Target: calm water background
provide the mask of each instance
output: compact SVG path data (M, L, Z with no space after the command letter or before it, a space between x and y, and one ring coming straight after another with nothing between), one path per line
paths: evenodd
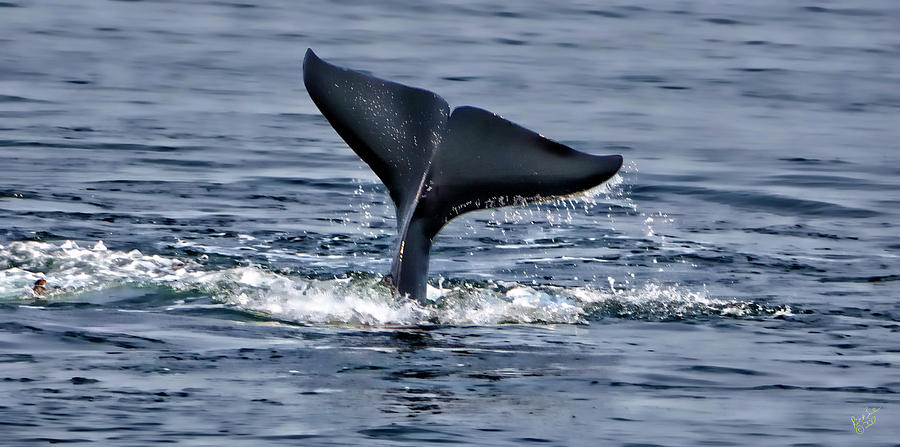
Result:
M0 8L0 445L41 445L53 440L118 446L174 442L184 445L895 445L900 434L900 249L897 226L900 210L900 5L893 1L635 2L452 2L417 5L400 2L62 1L6 0ZM375 283L388 268L394 233L393 209L384 189L320 116L301 85L300 62L308 46L328 61L438 92L453 105L475 104L588 153L623 153L627 166L612 183L575 200L471 214L450 224L437 240L431 266L431 301L424 307L394 299ZM868 408L880 407L875 424L855 435L849 422ZM45 278L52 292L39 300L28 291L38 278Z

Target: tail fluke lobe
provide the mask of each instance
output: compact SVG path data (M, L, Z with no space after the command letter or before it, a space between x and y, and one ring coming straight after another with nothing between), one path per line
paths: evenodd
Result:
M450 118L448 133L439 150L434 154L430 175L425 184L431 189L423 200L428 200L432 215L437 214L443 220L442 224L463 213L474 210L512 205L522 201L569 195L589 189L602 183L614 176L621 167L623 160L620 155L596 156L577 151L509 121L493 113L475 107L459 107L454 110Z
M362 160L366 162L387 187L396 206L399 226L415 200L423 175L427 170L433 153L440 144L450 113L449 107L445 100L432 92L384 80L332 65L321 59L309 48L303 62L304 83L311 98L332 126Z
M304 82L312 99L341 137L373 170L387 187L397 208L399 236L388 283L400 293L420 299L425 299L429 253L433 239L444 225L455 217L469 211L517 204L524 200L544 199L576 193L597 186L612 177L622 166L622 156L595 156L579 152L484 110L472 107L459 107L451 113L445 100L432 92L406 86L327 64L308 49L304 62Z

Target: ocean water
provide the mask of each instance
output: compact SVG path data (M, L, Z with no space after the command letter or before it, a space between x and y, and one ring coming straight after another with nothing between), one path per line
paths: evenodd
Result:
M900 59L900 5L893 0L612 2L387 2L6 0L0 3L0 445L247 445L787 445L792 446L897 445L900 432ZM587 153L624 155L627 165L609 184L567 200L473 213L455 220L438 236L432 255L428 301L423 305L394 298L377 282L389 267L396 222L386 190L318 113L302 86L300 64L308 46L327 61L440 93L453 105L478 105ZM49 292L35 297L30 288L44 278ZM854 432L851 419L873 412Z

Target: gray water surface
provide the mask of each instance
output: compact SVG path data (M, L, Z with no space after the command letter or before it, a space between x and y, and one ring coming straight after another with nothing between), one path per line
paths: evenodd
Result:
M900 245L896 223L900 217L900 6L893 1L759 2L448 2L423 5L404 2L55 1L9 0L0 8L0 444L195 445L896 445L900 418ZM427 305L394 299L377 281L388 270L395 232L394 211L384 188L320 115L302 86L300 64L308 46L330 62L440 93L452 106L477 105L587 153L624 155L627 164L617 178L587 195L556 202L472 213L451 222L435 241ZM876 407L878 421L856 434L850 420ZM36 279L46 279L49 293L35 297L29 289Z

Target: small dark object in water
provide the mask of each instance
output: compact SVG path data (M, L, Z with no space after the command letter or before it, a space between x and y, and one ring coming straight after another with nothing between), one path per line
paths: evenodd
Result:
M46 280L42 279L37 279L39 280L36 280L32 289L32 290L35 294L36 295L42 295L46 290Z

